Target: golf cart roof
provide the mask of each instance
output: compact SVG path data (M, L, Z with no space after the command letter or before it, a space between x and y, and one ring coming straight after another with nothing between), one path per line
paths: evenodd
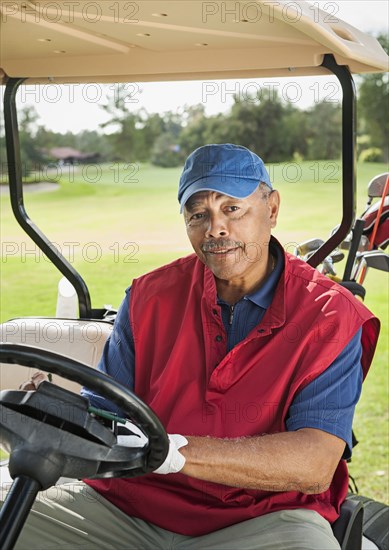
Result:
M352 26L306 1L268 0L229 2L190 0L160 0L129 2L121 0L116 2L80 0L76 2L53 2L49 0L18 0L1 4L1 37L0 78L3 83L10 77L26 77L31 82L92 82L149 81L260 77L265 76L291 76L329 74L321 65L325 54L333 54L338 65L346 65L352 73L380 72L388 69L388 58L376 39L363 33Z

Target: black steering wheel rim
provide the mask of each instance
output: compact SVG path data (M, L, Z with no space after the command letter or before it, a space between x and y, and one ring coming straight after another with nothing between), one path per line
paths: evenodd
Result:
M123 386L111 377L99 371L72 359L46 350L21 344L7 344L0 344L0 363L15 364L40 370L57 375L85 386L116 404L123 412L125 416L135 423L149 439L143 467L132 471L131 476L146 474L155 470L162 464L167 455L169 447L169 440L164 428L157 416L148 406L128 389Z

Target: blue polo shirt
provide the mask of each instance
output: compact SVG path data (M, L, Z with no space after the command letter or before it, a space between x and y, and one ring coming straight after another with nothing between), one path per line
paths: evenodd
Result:
M352 424L355 407L361 393L362 379L361 354L362 356L361 328L331 365L319 376L297 394L291 405L286 423L286 430L293 431L303 428L316 428L332 434L347 442L343 458L350 458L352 449ZM270 249L276 260L275 268L260 289L242 298L232 307L218 298L218 303L221 307L223 321L227 335L227 347L228 351L247 336L250 331L260 322L271 303L278 281L284 268L283 250L275 246ZM112 333L105 346L99 368L130 389L134 389L135 350L129 315L131 289L128 288L124 299L119 309ZM82 394L88 397L95 406L118 411L114 406L85 388Z

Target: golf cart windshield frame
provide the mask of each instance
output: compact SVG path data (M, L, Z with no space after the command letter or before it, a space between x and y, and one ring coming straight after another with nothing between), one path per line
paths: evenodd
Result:
M87 285L81 276L29 217L25 209L24 203L22 177L22 168L16 102L17 89L28 79L22 78L10 78L7 83L4 98L4 110L5 132L9 178L9 184L11 204L16 220L33 241L75 288L78 297L79 307L79 315L81 319L96 318L102 318L105 309L92 309L90 296ZM316 267L344 240L353 225L356 208L356 162L355 149L356 135L356 97L354 81L348 67L338 64L332 54L325 54L322 66L335 75L338 79L343 90L342 109L342 220L337 230L312 256L308 262L311 266Z

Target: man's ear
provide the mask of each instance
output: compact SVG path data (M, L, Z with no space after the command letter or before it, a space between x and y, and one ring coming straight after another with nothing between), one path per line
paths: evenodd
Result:
M273 228L276 226L280 205L280 196L278 191L277 190L273 190L270 194L268 198L268 199L270 222L271 227Z

